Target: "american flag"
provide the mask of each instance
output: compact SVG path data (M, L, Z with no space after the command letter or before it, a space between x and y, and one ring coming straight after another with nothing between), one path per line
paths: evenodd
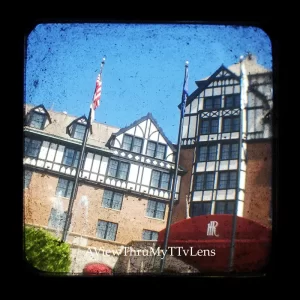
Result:
M186 102L188 95L188 68L186 64L185 70L185 74L183 88L182 98L181 109L181 117L184 117L185 114Z
M102 84L101 75L99 74L96 81L96 85L93 99L92 105L94 110L99 106L100 102L101 92L102 88Z
M91 106L90 106L92 110L91 121L92 122L94 121L95 117L95 111L98 106L99 106L100 102L101 93L102 89L102 83L101 74L99 74L96 81L96 85L94 94L93 99Z

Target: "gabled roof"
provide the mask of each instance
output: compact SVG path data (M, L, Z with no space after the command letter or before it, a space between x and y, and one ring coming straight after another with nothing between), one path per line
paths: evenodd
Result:
M233 78L237 80L239 80L239 77L227 68L222 64L211 76L206 79L207 80L196 81L196 83L198 86L198 87L193 93L188 96L186 103L186 105L189 105L195 98L197 96L206 88L207 88L210 83L216 79L220 79L220 80L224 79ZM218 74L223 71L224 71L230 74L230 76L223 76L217 77ZM181 108L181 103L178 106L180 110Z
M42 108L42 109L47 117L50 123L52 123L51 117L50 116L47 110L44 106L45 105L40 104L40 105L34 107L30 109L28 113L32 113L31 112L36 110L38 108Z
M170 148L171 148L173 152L176 150L173 145L171 141L166 137L162 129L158 124L151 113L148 113L147 115L133 122L133 123L126 127L122 128L117 132L112 134L108 141L107 140L106 146L109 147L112 139L117 136L124 133L125 132L141 123L146 120L149 119L151 120L167 143Z

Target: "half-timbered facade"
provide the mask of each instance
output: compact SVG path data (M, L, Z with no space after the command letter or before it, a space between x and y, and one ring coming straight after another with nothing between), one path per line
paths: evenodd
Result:
M77 242L84 246L111 247L121 245L125 245L133 240L156 240L158 232L165 228L172 184L175 154L175 149L150 113L126 127L122 129L98 123L93 123L88 139L85 152L83 167L79 174L79 184L77 196L74 203L72 218L68 239L72 243ZM25 110L24 139L24 178L25 200L25 223L52 228L60 235L64 224L71 194L78 165L82 141L87 121L85 116L77 118L70 116L66 113L47 111L43 105L36 106L26 105ZM177 201L180 185L180 179L184 171L180 168L176 191Z
M182 181L182 188L180 192L180 200L174 209L173 222L189 217L208 214L232 214L234 209L234 202L238 201L237 210L237 215L250 218L265 224L269 224L269 217L271 194L271 139L272 135L271 124L272 96L272 72L258 65L254 56L248 55L243 62L245 69L245 77L241 82L240 63L235 64L227 68L223 65L207 78L196 82L197 88L187 99L186 113L184 119L180 163L188 172ZM255 189L257 185L266 190L264 199L260 199L257 194L254 202ZM264 161L268 160L268 167L265 163L258 168L264 169L258 182L257 159ZM257 216L257 206L264 211ZM260 153L251 155L252 151ZM244 103L241 107L241 96Z

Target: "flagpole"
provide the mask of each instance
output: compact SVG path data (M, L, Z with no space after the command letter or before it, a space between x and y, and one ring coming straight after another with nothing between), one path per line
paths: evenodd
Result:
M245 88L245 76L247 76L244 69L244 61L243 63L244 58L242 55L240 58L240 71L241 89L240 104L241 102L240 109L240 122L239 145L239 155L238 166L239 166L237 182L238 184L236 199L234 203L232 227L232 231L230 249L230 253L228 271L232 272L234 268L235 243L236 235L237 222L238 200L240 188L240 178L242 157L243 143L243 129L244 107L244 97L248 97L247 96Z
M75 179L72 190L69 203L68 210L66 216L66 220L64 226L62 237L62 242L66 242L67 234L71 223L72 215L72 211L75 199L76 199L78 188L79 175L81 170L82 170L83 164L84 159L83 159L87 141L88 135L90 130L92 114L93 114L93 108L91 104L90 108L86 127L84 135L81 149L80 154L79 161L78 165L76 169ZM104 65L105 58L103 58L100 69L100 74L102 74L103 65Z
M172 217L172 213L174 202L177 182L177 178L179 161L181 145L182 132L183 126L183 121L187 95L183 94L186 92L185 89L187 85L188 63L188 61L186 61L185 66L185 72L183 88L183 92L181 106L180 120L178 138L177 145L177 149L175 161L176 161L175 166L174 175L172 184L171 197L169 204L169 209L165 234L165 237L163 247L163 253L166 253L168 241L171 222ZM160 270L161 274L163 272L165 263L166 255L165 255L161 258L160 265Z

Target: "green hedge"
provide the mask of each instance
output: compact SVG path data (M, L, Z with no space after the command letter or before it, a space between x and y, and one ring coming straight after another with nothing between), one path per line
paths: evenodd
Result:
M70 251L71 253L70 246L67 244L62 242L47 231L43 229L39 229L25 226L25 232L24 236L25 242L25 255L28 262L37 269L42 271L51 272L69 272L71 264Z

